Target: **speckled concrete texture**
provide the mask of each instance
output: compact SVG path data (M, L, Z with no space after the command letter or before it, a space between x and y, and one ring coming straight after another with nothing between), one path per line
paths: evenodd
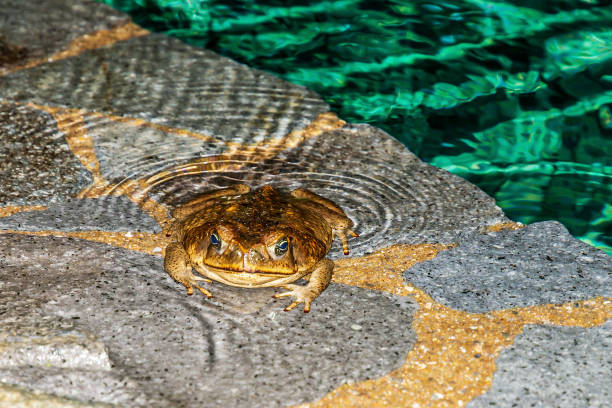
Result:
M16 66L23 65L33 60L47 57L64 49L74 40L80 36L98 30L111 28L129 21L128 17L106 6L87 0L50 0L38 1L2 0L0 11L0 51L13 50L13 58L0 58L0 75L6 70Z
M109 196L96 199L73 199L51 204L47 210L23 212L0 218L0 229L30 231L48 230L69 231L86 231L91 230L114 231L134 231L161 232L160 228L153 218L144 212L134 203L122 196L118 197Z
M84 407L93 408L109 408L112 406L108 404L90 402L86 403L65 398L61 398L50 394L46 394L41 392L31 391L21 387L4 385L0 384L0 406L14 408L80 408Z
M0 101L0 135L2 136L0 146L0 180L0 204L5 205L42 204L72 196L93 181L91 176L76 158L63 138L63 134L57 128L56 122L50 115L31 108Z
M612 320L599 327L589 329L570 327L529 326L517 337L513 346L503 351L497 361L498 369L494 376L492 387L485 395L477 398L466 406L470 408L491 407L579 407L600 408L609 407L612 400Z
M0 360L0 381L78 399L141 406L282 406L315 399L344 382L379 376L400 365L414 341L411 323L416 307L414 302L404 298L333 283L316 301L310 314L282 312L283 302L270 299L278 290L237 289L218 284L208 286L218 300L209 301L202 296L188 297L163 271L161 259L100 244L70 239L1 235L0 240L0 276L3 313L0 321L1 333L13 333L0 339L0 348L11 347L14 352Z
M475 313L480 312L550 303L561 303L592 298L598 296L612 296L612 259L605 253L573 238L562 225L556 222L543 222L530 225L521 230L492 232L486 235L476 235L461 242L459 246L441 254L433 260L414 266L404 273L405 280L429 293L434 300L450 307Z
M115 43L109 47L84 52L76 56L0 77L0 98L24 102L84 109L92 111L146 119L156 124L177 127L240 142L282 137L294 129L307 125L317 114L327 111L328 107L315 93L262 72L253 70L212 52L191 47L177 40L159 35L150 35Z

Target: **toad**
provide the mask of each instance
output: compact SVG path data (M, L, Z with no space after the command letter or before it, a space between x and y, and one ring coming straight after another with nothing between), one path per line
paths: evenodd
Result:
M266 287L282 287L288 291L274 296L275 298L292 297L296 300L284 309L288 311L304 302L304 312L309 312L312 301L324 291L331 281L334 264L326 256L331 247L334 236L339 238L345 255L349 254L347 234L354 237L359 236L351 230L353 223L338 205L302 187L288 193L279 191L268 184L254 191L242 184L205 193L172 212L173 221L166 233L172 238L165 251L164 269L172 278L186 287L188 295L192 295L194 287L209 298L213 296L208 290L198 285L198 281L215 281L234 286L251 288ZM309 280L306 286L291 284L301 278ZM203 276L193 274L194 269Z

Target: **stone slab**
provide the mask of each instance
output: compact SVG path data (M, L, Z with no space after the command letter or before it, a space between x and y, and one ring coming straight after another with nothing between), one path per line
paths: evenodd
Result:
M153 218L144 212L134 203L124 196L109 196L96 199L74 199L51 204L48 209L41 211L34 211L17 213L0 219L0 229L11 230L35 231L44 230L73 231L86 231L96 230L109 231L160 232L161 228Z
M3 323L3 332L0 336L3 346L0 356L0 367L7 369L15 368L20 370L24 367L31 366L45 366L81 370L98 370L105 371L110 370L111 364L103 344L97 342L89 336L84 335L74 329L70 322L53 321L47 320L46 324L42 325L30 319L24 319L24 321Z
M66 238L36 237L8 234L0 236L0 303L5 307L0 319L1 332L12 330L16 335L10 341L11 347L20 342L22 352L33 348L38 339L28 330L14 328L34 326L44 334L37 359L19 354L27 364L0 362L0 381L85 401L127 404L131 406L285 406L316 399L343 383L381 376L403 363L415 340L411 325L416 306L410 299L333 283L315 302L309 315L296 309L291 312L281 311L287 301L273 301L270 296L281 289L248 289L232 288L217 283L208 287L216 297L211 302L202 296L187 296L183 287L171 280L163 270L162 259L101 244ZM69 353L64 354L69 361L54 360L52 354L68 348L83 350L73 358L91 357L94 362L71 363ZM58 336L57 326L70 335ZM99 366L106 358L111 367ZM90 350L106 350L101 355ZM91 346L100 343L104 348Z
M97 112L145 119L156 124L186 129L242 143L281 137L308 124L320 113L328 111L328 106L313 92L263 72L254 70L207 50L197 49L172 38L153 34L115 43L108 47L83 52L76 56L0 76L0 97L9 100L81 109Z
M0 384L0 406L14 408L37 408L41 407L48 408L109 408L112 406L107 404L85 403L79 402L65 398L60 398L53 395L34 391L30 391L21 387L11 386Z
M405 281L420 288L432 296L434 300L452 308L478 313L495 310L544 304L559 304L576 300L584 300L599 296L612 296L612 259L602 251L573 238L562 224L555 222L542 222L529 225L520 230L473 235L471 239L464 240L454 249L440 253L435 259L415 265L404 273Z
M87 115L86 120L88 132L94 143L95 154L100 164L100 172L103 178L114 184L128 178L139 178L155 174L166 168L182 164L199 158L221 154L227 149L227 144L214 139L208 140L173 133L162 128L139 124L109 120L105 117Z
M63 50L74 40L81 36L99 30L112 28L130 21L129 17L105 5L87 0L47 0L41 1L1 0L0 5L0 75L4 68L23 65L33 60L42 59Z
M610 406L612 399L612 319L601 326L591 328L537 326L529 326L517 337L513 346L503 351L497 361L497 368L491 388L488 392L467 404L468 408L475 408L496 406L503 407L578 407L601 408Z
M73 154L64 139L64 135L58 130L56 121L48 114L26 106L0 102L0 135L2 142L0 146L0 181L0 205L44 204L61 200L74 195L93 181L90 174Z

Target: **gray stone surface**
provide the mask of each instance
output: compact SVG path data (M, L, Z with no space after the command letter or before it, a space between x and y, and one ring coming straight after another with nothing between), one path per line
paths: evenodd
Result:
M144 212L135 204L124 196L116 197L111 196L95 199L74 199L51 204L47 210L16 213L7 217L0 218L0 229L9 230L37 231L43 230L80 231L92 230L160 232L161 228L153 218Z
M87 0L48 0L40 1L2 0L0 7L0 74L13 66L20 66L32 60L48 57L66 48L70 42L83 35L98 30L111 28L129 21L127 16L105 5ZM1 51L12 51L9 58Z
M27 390L26 388L0 384L0 406L14 408L81 408L85 407L90 408L107 408L114 407L113 405L98 403L85 403L40 392Z
M609 407L612 400L612 319L600 327L588 328L537 326L526 327L522 334L518 335L513 346L503 351L497 361L497 368L491 388L488 392L467 404L468 408L491 407L547 407L598 408Z
M58 129L55 121L49 114L24 106L0 102L0 181L0 204L5 205L43 204L67 198L77 193L93 181L90 175L70 150L64 139L64 135Z
M212 302L200 295L186 296L184 288L170 279L163 270L161 259L96 243L64 238L35 237L7 234L0 237L0 333L11 333L0 338L0 347L10 346L14 356L0 359L0 382L21 386L80 400L123 404L130 406L284 406L316 399L343 383L381 376L402 364L415 339L410 325L417 306L408 299L333 283L315 302L309 314L281 311L287 301L273 301L270 296L279 289L238 289L219 284L208 285L216 297Z
M403 274L406 281L424 290L436 300L450 307L471 312L480 312L550 303L556 304L602 296L612 296L612 259L602 251L573 238L561 224L556 222L542 222L529 225L518 231L503 231L486 235L476 234L460 243L458 247L441 253L434 259L414 266Z
M116 43L109 47L84 52L76 56L28 69L0 76L0 98L24 102L29 101L44 105L55 105L145 119L157 124L188 129L234 141L251 142L283 136L295 129L305 126L320 113L328 110L328 106L313 92L299 86L291 84L269 74L254 70L212 52L191 47L175 39L153 34Z
M90 115L87 119L88 132L94 142L96 156L100 163L100 172L105 179L111 182L118 182L127 178L138 178L151 175L171 166L182 164L198 158L219 154L227 149L227 144L214 139L206 140L168 132L158 128L140 124L114 121Z
M355 222L359 238L350 240L351 255L359 255L397 243L456 242L469 232L479 230L485 225L508 221L492 198L470 183L441 169L425 164L398 142L384 132L368 125L348 125L342 129L308 139L298 147L279 153L274 157L261 163L249 163L245 157L243 168L232 171L209 172L190 175L180 175L154 188L151 193L157 200L172 206L182 204L201 192L241 182L257 187L267 183L289 190L299 187L305 187L339 204ZM337 241L330 254L331 258L342 257ZM240 158L235 158L235 163L240 163Z

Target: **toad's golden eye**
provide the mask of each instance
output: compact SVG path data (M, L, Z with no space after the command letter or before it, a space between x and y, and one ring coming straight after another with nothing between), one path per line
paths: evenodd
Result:
M216 230L211 234L210 239L210 241L213 247L218 250L221 248L221 240Z
M286 237L282 237L276 244L274 250L276 256L279 257L283 256L286 253L288 249L289 245L288 241Z

